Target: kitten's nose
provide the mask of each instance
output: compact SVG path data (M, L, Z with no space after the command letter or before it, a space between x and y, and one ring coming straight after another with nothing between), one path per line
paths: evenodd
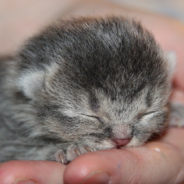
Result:
M113 140L115 143L117 147L118 148L122 147L129 143L130 142L130 138L125 138L127 139L113 139Z

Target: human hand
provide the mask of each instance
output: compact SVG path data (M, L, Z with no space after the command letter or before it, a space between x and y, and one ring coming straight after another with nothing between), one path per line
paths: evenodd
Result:
M131 148L123 150L110 150L102 151L86 154L80 157L79 157L66 167L60 163L44 161L12 161L5 163L0 166L0 183L3 184L20 184L34 184L33 182L40 184L63 184L63 173L65 184L76 184L80 183L93 184L106 184L110 183L108 180L115 184L139 183L144 184L150 183L151 184L168 183L166 184L182 183L184 180L184 157L183 153L184 147L183 141L184 137L184 129L171 128L163 140L147 143L144 147Z

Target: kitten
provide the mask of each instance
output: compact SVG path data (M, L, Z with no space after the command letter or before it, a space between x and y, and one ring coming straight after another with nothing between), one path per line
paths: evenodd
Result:
M163 53L163 52L150 33L142 27L140 23L120 17L108 17L104 18L81 18L68 21L63 21L59 24L48 28L28 41L17 55L12 57L1 58L0 65L0 162L15 159L56 160L65 164L71 161L79 155L92 151L122 147L137 146L144 144L150 137L154 133L162 131L167 126L166 122L168 118L169 110L169 105L168 101L171 86L170 81L175 62L172 57Z

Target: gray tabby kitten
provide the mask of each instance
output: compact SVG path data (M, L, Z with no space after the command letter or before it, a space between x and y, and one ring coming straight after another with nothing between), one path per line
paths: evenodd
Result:
M63 21L59 24L48 28L28 41L17 55L12 57L1 58L0 65L0 161L2 162L13 159L56 160L66 164L78 156L91 151L132 146L138 146L144 144L150 137L153 133L160 132L165 129L169 111L169 105L168 101L171 86L170 81L175 62L171 55L169 56L163 53L151 34L135 21L119 17L108 17L106 18L83 18L67 21ZM173 110L174 117L178 114L175 106Z

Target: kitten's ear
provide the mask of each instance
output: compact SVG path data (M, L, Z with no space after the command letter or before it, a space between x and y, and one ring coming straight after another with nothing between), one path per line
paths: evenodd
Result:
M176 54L175 52L165 52L164 55L164 57L166 61L167 66L168 76L169 80L171 80L173 76L176 66L177 59Z
M22 91L26 97L27 97L31 99L35 99L36 93L40 91L42 89L44 84L45 72L40 70L33 70L31 71L32 70L24 72L18 80L18 89Z

